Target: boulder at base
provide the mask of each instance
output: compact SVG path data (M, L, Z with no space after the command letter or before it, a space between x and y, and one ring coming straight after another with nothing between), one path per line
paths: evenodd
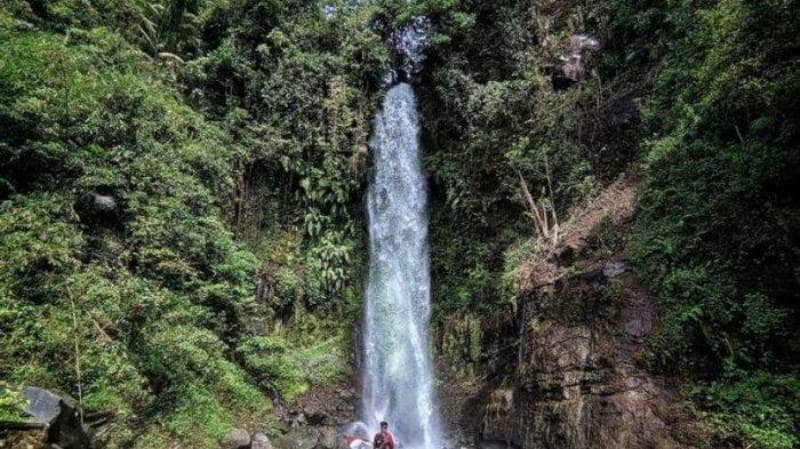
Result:
M274 447L278 449L313 449L319 447L323 447L321 443L321 430L307 426L301 426L303 427L293 428L287 433L281 436L274 441Z
M258 432L253 435L251 445L251 449L272 449L272 445L270 440L264 433Z
M243 429L233 429L224 439L222 445L222 449L240 449L250 447L251 440L249 432Z
M28 402L25 410L31 417L28 423L42 425L46 429L47 443L56 444L63 449L84 449L93 447L93 442L85 428L81 423L77 401L65 394L61 394L36 387L25 387L24 395Z

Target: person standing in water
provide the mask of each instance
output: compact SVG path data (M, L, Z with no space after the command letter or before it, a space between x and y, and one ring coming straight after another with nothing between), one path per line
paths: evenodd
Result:
M375 436L373 442L373 449L395 449L395 443L393 435L388 430L388 423L384 421L380 423L380 430Z

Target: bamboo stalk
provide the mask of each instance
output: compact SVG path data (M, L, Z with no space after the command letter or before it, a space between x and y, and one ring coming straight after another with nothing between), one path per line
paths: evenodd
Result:
M75 367L77 382L79 413L81 424L82 426L84 423L84 417L82 403L82 376L81 363L80 340L78 325L76 305L71 291L67 286L67 294L70 300L71 310L73 325L74 348L75 354Z

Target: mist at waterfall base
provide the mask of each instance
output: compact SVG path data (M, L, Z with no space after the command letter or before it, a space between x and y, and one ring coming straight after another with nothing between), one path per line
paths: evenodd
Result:
M405 449L438 449L442 447L438 415L435 406L432 367L428 330L430 314L430 287L426 182L421 169L419 141L419 124L415 96L410 84L398 84L387 92L381 113L377 115L371 147L374 153L375 174L367 195L370 258L369 279L366 292L362 418L368 430L377 431L380 421L387 421L398 443Z

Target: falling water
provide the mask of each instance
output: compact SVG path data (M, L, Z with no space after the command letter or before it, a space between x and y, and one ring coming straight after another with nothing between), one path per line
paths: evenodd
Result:
M409 84L399 84L388 91L380 114L376 118L375 131L371 145L374 151L376 172L368 192L368 206L370 249L370 263L364 335L365 358L363 407L364 421L373 430L382 419L388 421L395 436L405 448L436 449L441 447L438 418L434 406L433 380L428 331L430 311L430 282L427 240L426 185L421 169L418 138L419 126L414 93Z
M402 65L402 69L408 79L413 78L421 69L426 57L424 50L428 45L430 40L429 38L432 28L431 20L425 16L419 15L414 17L403 27L398 29L393 32L391 37L392 43L395 49L401 56L403 61Z

